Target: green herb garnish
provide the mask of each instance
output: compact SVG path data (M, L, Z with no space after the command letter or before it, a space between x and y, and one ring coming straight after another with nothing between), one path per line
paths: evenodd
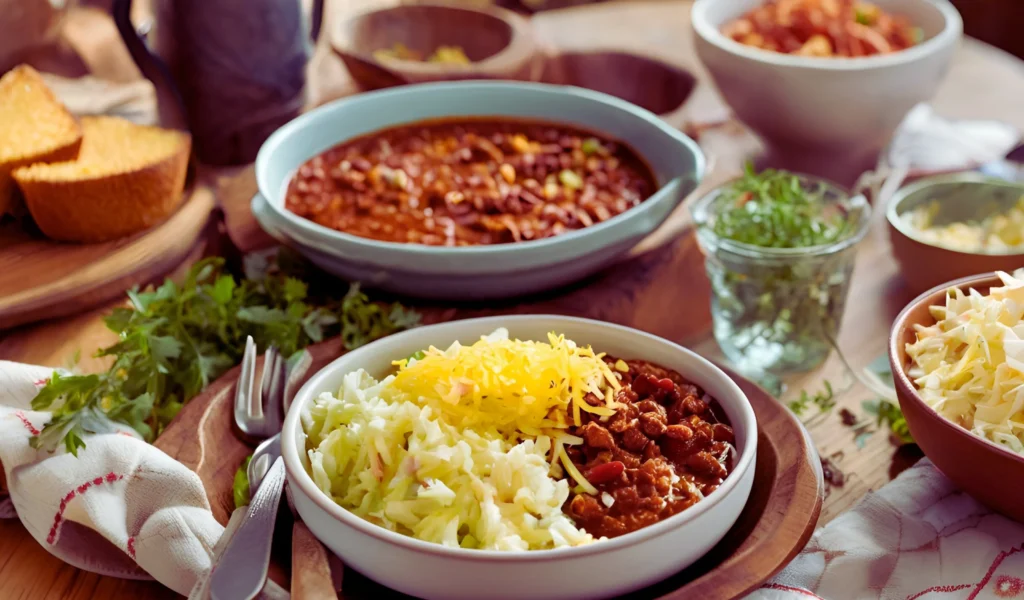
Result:
M721 206L713 225L714 233L720 237L760 247L771 248L802 248L833 243L843 238L850 230L850 223L843 211L826 201L824 186L805 183L798 175L769 169L755 174L752 164L747 163L744 176L722 191Z
M913 444L914 440L910 433L909 427L900 407L894 403L884 399L876 401L866 401L862 403L862 408L870 414L876 416L876 425L885 426L890 430L892 439L902 444Z
M340 302L327 298L317 301L308 298L308 284L279 271L262 274L259 279L238 279L226 272L222 258L201 260L191 268L180 285L169 279L155 289L128 291L130 307L118 308L105 318L106 326L119 335L118 343L98 351L97 356L113 357L113 363L106 373L87 375L54 375L31 403L34 410L53 410L53 417L40 434L30 440L33 447L53 451L61 442L72 455L83 445L83 434L111 432L114 422L127 424L151 443L187 402L201 392L206 386L241 360L247 336L252 335L260 349L274 344L286 357L339 332L345 348L351 349L388 334L416 325L420 316L396 304L385 306L370 302L354 283Z
M788 406L797 416L801 416L807 409L811 405L816 406L821 413L826 413L832 410L836 404L833 388L830 382L827 380L823 382L824 389L812 395L802 389L799 399L789 402Z
M579 174L570 169L564 169L559 172L558 178L562 185L570 189L582 189L583 185L583 181Z
M594 138L586 138L581 145L581 149L585 155L589 156L596 154L601 153L605 150L598 139Z
M708 257L707 270L713 289L712 308L715 336L726 355L742 369L779 374L791 371L807 371L821 364L832 350L829 340L837 334L855 258L850 248L833 249L833 244L856 235L864 221L861 199L849 203L838 189L783 171L767 170L757 174L748 162L744 176L701 202L697 210L699 240ZM740 242L744 248L727 242Z
M240 507L248 505L250 501L249 482L247 469L252 459L251 455L246 457L236 472L234 477L233 486L233 497L236 510Z

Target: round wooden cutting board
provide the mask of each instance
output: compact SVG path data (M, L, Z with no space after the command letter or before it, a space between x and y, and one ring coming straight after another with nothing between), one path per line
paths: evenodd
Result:
M126 289L152 281L180 264L193 248L206 223L215 204L214 195L209 187L197 183L186 190L184 202L175 214L158 226L133 236L109 242L93 244L72 244L55 242L10 223L0 227L0 331L30 322L77 313L123 296Z

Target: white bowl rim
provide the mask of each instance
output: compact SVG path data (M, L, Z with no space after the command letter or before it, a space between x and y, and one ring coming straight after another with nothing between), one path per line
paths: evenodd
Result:
M325 112L338 110L346 104L419 94L445 88L457 88L464 93L493 89L517 89L532 92L559 93L586 101L603 104L630 114L646 122L687 148L694 157L694 187L698 186L706 174L706 158L697 143L650 111L609 94L575 86L528 82L469 80L420 83L372 91L334 100L299 116L277 129L261 146L255 162L255 169L258 188L272 211L301 228L309 229L327 237L362 248L366 251L381 250L401 251L432 256L473 257L487 257L510 252L539 251L608 229L639 214L648 212L658 202L651 202L675 180L666 181L639 204L605 221L583 228L541 239L515 243L446 247L413 243L387 242L359 236L335 230L299 216L279 206L264 175L272 156L289 137L296 135L306 124ZM417 121L397 121L388 127L406 125ZM532 120L558 123L554 118L536 118ZM442 118L458 119L460 115L450 115ZM343 143L347 138L338 140L336 144ZM278 190L276 196L284 192Z
M922 59L944 47L954 43L962 35L963 23L961 15L948 0L917 0L936 9L944 17L943 29L933 37L911 48L887 54L864 57L805 57L759 49L736 42L723 34L720 29L707 20L707 11L709 6L726 0L696 0L691 10L691 23L693 28L702 39L724 51L752 60L774 65L820 71L861 71L904 64Z
M1024 183L1013 182L972 171L939 174L919 179L899 189L889 201L886 210L886 218L891 226L907 237L924 245L960 254L979 257L1000 257L1024 255L1024 249L1013 249L1001 251L970 252L930 242L919 237L919 232L904 222L898 210L907 198L920 191L932 187L940 188L949 185L965 184L970 185L1001 187L1018 190L1024 196Z
M746 395L731 377L711 362L690 349L649 333L624 326L590 319L549 314L533 314L465 319L431 325L427 327L493 323L494 328L514 323L535 320L552 320L603 328L645 338L655 343L669 345L696 359L701 366L723 378L730 392L743 400L739 407L739 416L745 428L744 449L731 472L721 486L702 500L678 513L658 522L622 536L582 546L519 552L453 548L403 535L370 523L338 505L319 489L301 463L296 446L296 437L301 429L300 412L313 398L302 399L338 362L346 358L346 354L333 361L311 377L297 393L287 414L282 432L282 455L290 482L299 487L299 491L337 521L383 542L434 555L478 562L534 562L586 556L636 545L700 518L732 493L749 469L754 468L757 447L758 429L756 416ZM355 352L416 332L419 328L387 336L351 352Z

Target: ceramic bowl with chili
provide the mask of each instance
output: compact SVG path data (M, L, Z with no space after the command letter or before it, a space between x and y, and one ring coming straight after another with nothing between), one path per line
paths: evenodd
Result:
M697 53L723 97L740 120L760 136L772 154L787 158L788 167L836 178L829 170L843 170L843 163L870 169L902 120L914 106L931 98L944 78L963 29L962 20L955 7L945 0L837 0L831 3L820 0L696 0L691 13ZM909 39L880 25L895 22L914 37Z
M754 480L757 439L756 417L742 390L720 369L690 350L652 335L618 325L563 316L526 315L455 321L396 334L350 352L314 375L295 396L282 431L282 453L296 509L313 533L349 567L394 590L425 599L603 599L642 589L681 571L713 548L736 522L747 501ZM488 371L471 382L451 380L452 362L466 375L477 365ZM539 427L507 426L532 415L541 419ZM578 385L591 390L581 398L573 389ZM511 395L492 392L508 385ZM562 368L576 374L561 378Z
M260 194L253 200L253 213L267 232L300 251L329 273L410 296L444 299L506 298L566 285L605 268L659 227L703 178L706 160L695 142L645 109L602 93L567 86L505 82L446 82L387 89L333 102L295 119L274 133L262 147L255 165Z
M1013 407L1019 387L1012 380L1021 379L1019 351L1013 327L1020 329L1017 301L1007 300L1002 308L981 305L978 299L991 298L992 290L1007 286L996 274L988 273L954 280L931 289L912 301L896 318L891 329L888 352L898 399L914 440L933 463L960 488L989 507L1016 520L1024 520L1024 487L1008 483L1024 481L1024 416ZM1022 279L1017 279L1010 287L1021 287Z

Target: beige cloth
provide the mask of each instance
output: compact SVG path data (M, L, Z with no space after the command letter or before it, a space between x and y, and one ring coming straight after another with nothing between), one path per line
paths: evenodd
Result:
M153 578L175 591L187 596L197 581L210 567L211 556L223 529L211 513L202 483L195 473L139 437L129 428L111 434L88 436L77 458L59 450L53 454L32 449L27 442L50 419L50 413L31 410L30 403L52 373L52 369L0 361L0 455L10 496L0 504L0 515L13 516L12 507L30 534L52 554L71 565L100 574L133 579Z
M812 597L829 600L1024 600L1024 525L993 513L959 490L926 459L815 533L806 548L771 582L750 596L747 600L805 600Z

